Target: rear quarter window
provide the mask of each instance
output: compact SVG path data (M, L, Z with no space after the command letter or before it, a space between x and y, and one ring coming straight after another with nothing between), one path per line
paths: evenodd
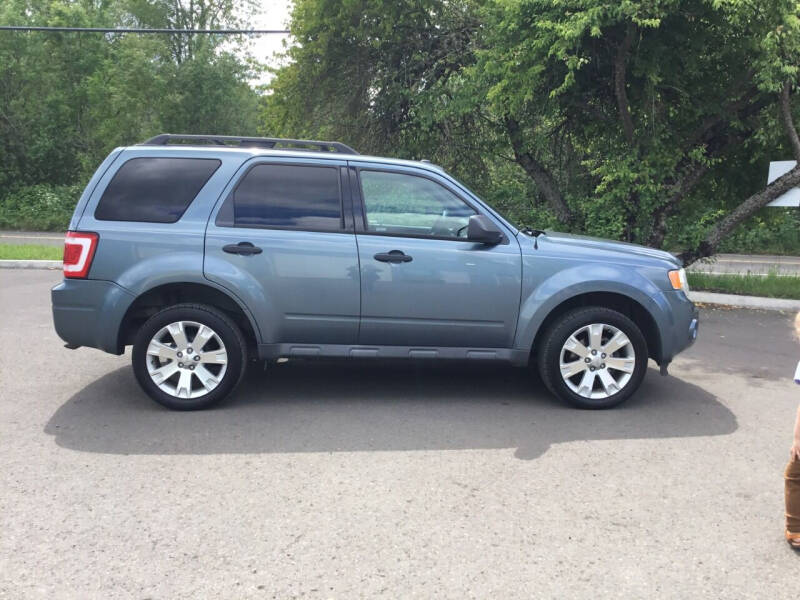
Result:
M170 158L131 158L118 170L105 190L95 211L95 218L100 220L172 223L178 221L188 207L215 171L219 168L221 161L216 159Z

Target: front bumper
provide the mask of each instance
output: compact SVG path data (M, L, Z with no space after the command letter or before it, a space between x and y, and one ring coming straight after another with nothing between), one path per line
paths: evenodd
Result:
M665 292L672 318L671 322L662 333L663 341L663 354L661 364L668 364L679 353L691 346L696 341L699 331L699 312L696 306L691 302L683 291Z
M119 343L119 332L122 321L128 308L135 299L133 295L120 286L112 282L99 280L65 279L51 290L52 307L54 324L57 333L70 347L86 346L100 349L113 354L122 354L124 348Z
M695 309L696 316L691 320L689 328L690 341L688 345L692 345L696 341L699 329L699 312Z

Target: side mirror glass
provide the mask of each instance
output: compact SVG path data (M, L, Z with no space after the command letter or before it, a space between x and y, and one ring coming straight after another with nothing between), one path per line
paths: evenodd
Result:
M504 235L490 218L484 215L472 215L469 219L468 223L467 238L470 241L491 245L495 245L500 243L504 240Z

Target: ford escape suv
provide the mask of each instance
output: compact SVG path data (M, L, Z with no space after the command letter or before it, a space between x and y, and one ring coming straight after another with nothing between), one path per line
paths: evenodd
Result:
M605 408L625 400L639 387L651 357L664 373L672 358L696 339L699 314L687 297L686 273L669 253L633 245L516 227L441 169L429 163L363 156L339 142L162 134L137 146L115 149L98 168L76 206L65 241L62 282L51 291L55 329L68 348L88 346L119 355L131 344L134 373L143 390L158 402L172 409L199 409L230 395L249 361L297 357L327 357L492 360L536 366L546 387L559 398L583 408Z

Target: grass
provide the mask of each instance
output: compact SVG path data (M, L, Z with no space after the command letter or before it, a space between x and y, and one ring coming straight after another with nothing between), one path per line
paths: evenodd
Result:
M690 289L698 291L704 291L788 299L800 299L800 276L789 275L785 276L780 276L774 273L760 276L751 274L741 275L726 274L722 275L687 272Z
M63 247L57 246L52 246L28 244L19 245L7 244L0 244L0 259L33 260L61 260L63 255Z

